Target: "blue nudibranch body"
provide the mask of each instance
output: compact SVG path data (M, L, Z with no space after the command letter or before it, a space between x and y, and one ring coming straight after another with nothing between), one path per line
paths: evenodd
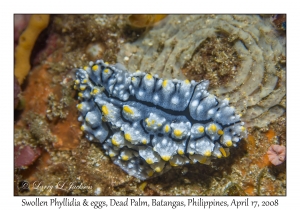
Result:
M82 122L81 130L85 131L87 139L101 141L104 149L114 162L130 175L134 176L142 180L155 176L160 175L168 170L173 166L178 166L186 164L199 162L205 164L209 164L211 159L229 156L229 147L234 146L247 135L244 125L239 115L235 114L235 109L229 106L228 99L221 100L206 91L209 84L207 80L199 82L184 80L163 80L157 76L138 71L130 74L121 64L111 65L98 59L95 63L91 61L87 67L77 69L74 89L81 91L77 94L82 103L76 105L80 113L78 120Z

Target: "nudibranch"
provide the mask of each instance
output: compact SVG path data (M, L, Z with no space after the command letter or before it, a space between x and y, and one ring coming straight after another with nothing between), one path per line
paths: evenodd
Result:
M76 70L76 78L74 88L79 91L78 97L81 102L77 105L80 115L78 119L82 123L81 130L85 132L86 138L91 141L95 140L101 143L107 155L111 157L112 161L130 175L143 180L160 175L167 171L172 167L199 162L203 164L210 164L211 159L227 157L231 146L236 146L239 141L247 135L246 128L233 107L229 106L229 99L221 100L206 91L210 82L206 80L199 82L184 80L164 80L155 75L139 71L130 74L121 64L111 65L98 60Z

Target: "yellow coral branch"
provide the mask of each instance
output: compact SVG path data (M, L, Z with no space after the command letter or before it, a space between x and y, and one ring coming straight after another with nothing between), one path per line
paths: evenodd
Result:
M28 26L21 36L20 35L18 46L16 47L15 56L15 66L14 73L17 78L20 85L22 84L31 67L30 64L30 56L35 43L38 37L42 30L44 30L48 25L50 17L50 15L32 15L29 22Z

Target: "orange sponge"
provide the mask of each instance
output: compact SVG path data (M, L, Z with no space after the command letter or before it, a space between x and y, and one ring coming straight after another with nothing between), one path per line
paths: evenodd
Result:
M50 17L50 15L32 15L29 22L28 26L24 32L22 34L19 39L19 43L17 47L16 46L15 57L15 71L14 73L20 85L22 84L31 67L30 64L30 56L35 43L38 37L42 30L44 30L48 25Z
M141 28L153 26L160 21L166 17L168 15L162 14L157 14L153 15L149 14L150 15L144 14L141 15L137 14L133 14L135 15L130 15L128 18L129 25L130 25L137 28Z

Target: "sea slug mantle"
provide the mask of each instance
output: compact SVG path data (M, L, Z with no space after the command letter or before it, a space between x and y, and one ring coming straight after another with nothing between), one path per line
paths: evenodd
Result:
M229 156L229 147L236 146L239 141L247 135L246 130L243 123L233 107L229 106L229 99L221 100L206 91L210 82L206 80L199 82L184 80L165 80L153 75L138 71L130 73L121 64L110 65L101 60L97 60L82 68L77 69L74 89L79 90L78 97L81 102L77 106L80 113L78 120L82 122L81 130L85 132L87 139L100 141L106 153L113 161L117 165L129 174L143 180L162 174L172 167L199 162L203 164L209 164L212 159L225 157Z

